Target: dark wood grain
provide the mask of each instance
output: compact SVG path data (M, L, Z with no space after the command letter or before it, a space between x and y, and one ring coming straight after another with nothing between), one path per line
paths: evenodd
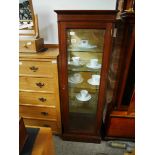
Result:
M134 139L135 133L134 128L135 130L135 103L134 96L135 98L134 89L134 79L133 83L129 82L127 82L134 78L134 63L135 56L134 58L135 52L135 31L134 22L135 18L134 13L129 13L125 12L123 13L122 14L122 18L123 20L121 21L123 26L122 32L122 38L121 43L118 48L120 48L120 57L119 62L118 73L117 82L115 86L115 91L112 103L109 104L106 116L105 123L106 137L128 138L130 138ZM128 97L131 93L130 97L125 98L125 96L128 92ZM124 103L124 102L128 102L129 103Z

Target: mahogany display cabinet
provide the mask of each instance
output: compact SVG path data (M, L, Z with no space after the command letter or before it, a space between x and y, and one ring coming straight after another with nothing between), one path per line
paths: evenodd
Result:
M62 138L66 140L80 141L91 142L101 142L100 130L102 121L102 117L105 99L105 90L107 83L107 74L109 65L109 61L112 43L113 28L116 17L117 11L113 10L102 11L100 10L60 10L56 10L58 21L59 43L59 72L60 94L61 105L62 127Z

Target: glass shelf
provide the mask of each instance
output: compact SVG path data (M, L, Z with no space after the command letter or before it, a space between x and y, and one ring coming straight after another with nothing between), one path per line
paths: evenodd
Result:
M88 48L84 48L72 47L73 48L69 48L68 51L73 52L89 52L100 53L104 53L100 50L102 49L96 48L92 49Z
M87 81L88 80L84 81L78 84L76 84L68 82L68 84L69 88L73 88L78 90L81 89L95 90L98 90L99 88L99 86L97 85L92 85L87 82Z
M85 67L75 67L69 66L68 69L70 71L83 72L93 72L100 73L101 69L94 69L90 68L83 66Z

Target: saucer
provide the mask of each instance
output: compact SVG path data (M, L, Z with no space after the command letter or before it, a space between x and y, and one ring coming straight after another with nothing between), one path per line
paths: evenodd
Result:
M87 44L89 45L84 45L84 46L79 44L78 47L81 48L85 48L83 49L87 48L90 49L98 47L95 45L91 45Z
M98 83L93 81L92 79L88 79L87 82L92 85L99 85L100 83L99 81Z
M81 98L81 97L80 93L76 95L77 100L82 101L87 101L91 99L91 95L89 93L85 98Z
M96 66L89 65L91 64L89 63L85 65L89 68L96 69L97 69L101 68L101 64L97 64Z
M82 82L83 82L83 78L80 79L80 81L74 81L76 80L72 77L69 77L68 80L69 82L74 84L78 84Z
M79 64L76 64L72 61L69 63L68 64L76 66L81 66L85 64L83 62L79 62Z

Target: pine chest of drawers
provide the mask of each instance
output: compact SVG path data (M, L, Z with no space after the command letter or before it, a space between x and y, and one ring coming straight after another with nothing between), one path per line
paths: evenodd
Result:
M38 126L51 127L54 134L61 134L61 122L60 107L59 94L58 77L57 64L58 48L50 48L52 49L48 49L46 52L36 53L20 53L19 64L19 105L20 103L19 108L20 116L22 116L24 120L25 125L32 126Z

